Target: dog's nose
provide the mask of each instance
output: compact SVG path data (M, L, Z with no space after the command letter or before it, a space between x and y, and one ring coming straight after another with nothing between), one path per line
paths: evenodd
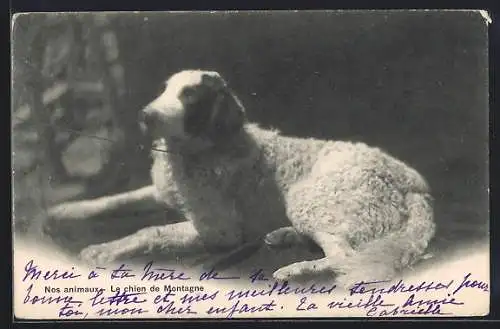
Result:
M139 115L138 120L141 127L145 130L149 128L153 125L156 120L156 111L154 111L154 109L148 107L140 111L138 117Z

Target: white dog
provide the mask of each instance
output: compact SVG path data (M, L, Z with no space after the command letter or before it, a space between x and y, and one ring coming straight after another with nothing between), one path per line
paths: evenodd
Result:
M66 203L49 210L52 219L86 218L125 206L156 202L181 211L187 220L180 223L146 228L122 239L88 247L81 252L81 257L87 261L103 263L154 251L177 257L215 250L229 250L260 237L265 237L265 243L276 246L312 240L323 250L324 258L291 264L275 271L274 277L279 280L287 280L317 273L332 272L339 284L348 285L360 279L391 279L396 272L414 263L424 252L435 231L429 188L424 179L412 168L378 149L359 143L287 137L246 122L242 104L219 74L213 71L185 70L168 78L164 92L143 110L142 126L154 137L152 177L153 185L139 190L92 200Z

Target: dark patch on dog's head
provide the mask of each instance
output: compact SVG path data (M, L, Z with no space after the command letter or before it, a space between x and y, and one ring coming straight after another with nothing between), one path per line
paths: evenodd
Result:
M184 87L179 96L184 105L184 131L191 136L207 137L214 142L219 142L229 139L235 134L240 131L243 126L245 119L244 109L241 103L219 75L215 73L204 73L201 79L201 83L197 85Z
M206 133L208 122L210 121L212 113L212 109L215 103L217 97L217 93L210 90L205 86L199 85L197 86L188 86L183 89L179 97L183 100L184 108L184 131L193 136L200 136Z

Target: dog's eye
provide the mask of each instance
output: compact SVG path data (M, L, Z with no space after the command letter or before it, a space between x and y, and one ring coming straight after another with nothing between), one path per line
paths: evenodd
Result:
M195 89L192 87L185 87L183 91L183 95L187 97L193 96L195 92Z
M182 93L182 97L187 101L193 101L195 100L196 92L195 88L191 87L187 87L183 89Z

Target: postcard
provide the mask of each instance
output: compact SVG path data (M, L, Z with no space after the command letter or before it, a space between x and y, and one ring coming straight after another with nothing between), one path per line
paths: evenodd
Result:
M490 313L490 282L488 142L488 24L492 21L486 11L476 10L259 11L20 13L13 16L11 25L12 47L13 313L15 320L147 319L328 318L480 317Z

